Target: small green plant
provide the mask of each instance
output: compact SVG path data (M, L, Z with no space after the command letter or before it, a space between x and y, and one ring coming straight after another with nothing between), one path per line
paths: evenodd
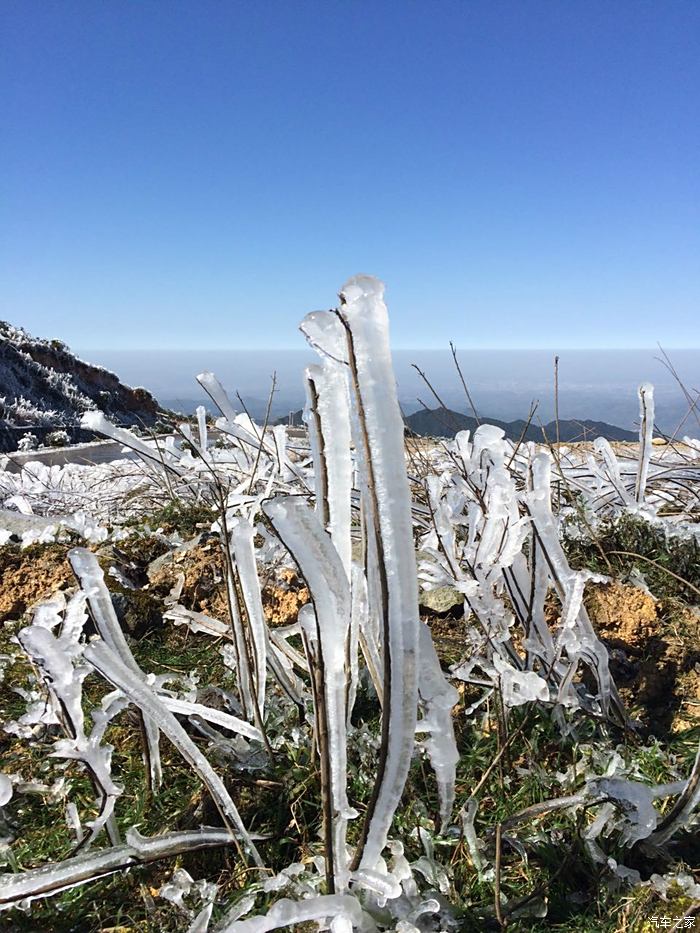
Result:
M632 514L623 513L600 521L596 526L592 536L585 536L565 534L563 542L573 567L626 578L633 570L640 573L655 596L664 599L679 597L696 603L700 594L700 542L697 536L674 531L663 525Z

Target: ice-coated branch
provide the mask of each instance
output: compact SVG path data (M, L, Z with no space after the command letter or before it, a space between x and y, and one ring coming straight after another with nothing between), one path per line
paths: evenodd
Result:
M690 776L678 798L669 812L663 819L656 830L646 842L651 845L662 845L672 838L677 832L688 827L694 814L700 805L700 747L699 747Z
M94 553L84 548L74 548L67 554L70 564L87 598L93 619L100 635L121 660L124 665L138 678L145 679L145 675L134 658L121 627L104 580L104 574ZM162 772L159 748L159 734L157 726L141 711L144 737L144 756L147 764L150 782L154 788L158 788L162 780Z
M190 702L159 693L159 697L171 712L188 716L198 716L207 721L214 723L254 741L263 742L262 733L255 727L240 718L213 708L198 703Z
M7 873L0 875L0 911L20 903L51 896L74 886L95 880L137 864L155 861L193 851L232 844L237 840L230 830L217 828L203 828L199 830L172 833L154 837L143 837L134 829L127 831L127 843L99 852L84 853L65 860L20 873Z
M83 414L81 421L81 427L109 437L115 441L132 450L148 462L179 475L183 475L183 470L170 456L166 461L159 448L150 446L130 431L112 424L101 411L88 411Z
M569 564L560 540L551 505L551 457L546 452L533 457L531 468L531 489L523 495L523 501L531 517L536 538L542 554L547 563L553 584L563 606L562 619L557 639L557 651L565 651L572 663L560 687L560 698L572 681L578 659L583 659L590 669L597 682L600 704L605 715L611 710L620 722L626 722L626 714L610 672L608 653L595 631L583 603L583 587L588 574L583 571L574 571Z
M263 866L260 857L223 782L160 697L137 675L124 664L105 642L95 640L86 647L84 657L99 673L127 696L170 740L206 785L224 821L231 830L237 832L243 841L246 849L258 866Z
M46 624L33 624L21 630L17 638L28 656L41 670L67 737L56 741L52 755L81 761L88 770L98 797L99 814L90 824L90 834L81 844L88 848L105 826L113 846L120 842L119 832L113 815L116 798L123 792L114 782L111 773L112 746L100 744L110 717L106 708L94 714L95 725L89 737L85 734L85 724L82 706L82 683L90 668L81 661L82 645L78 641L86 615L84 611L84 594L78 593L72 599L66 610L61 635L57 638ZM34 616L40 623L53 621L46 617L54 614L58 622L61 617L49 605L40 608Z
M286 496L267 501L263 507L277 533L297 562L310 590L315 612L318 647L319 682L317 686L317 728L323 731L327 741L322 743L322 774L327 780L329 801L332 805L332 812L327 814L327 841L331 886L339 890L346 889L349 877L345 843L347 820L357 814L349 807L346 787L347 775L346 696L346 645L350 623L350 602L349 583L344 567L331 539L310 507L302 497ZM319 703L319 692L323 692L323 702Z

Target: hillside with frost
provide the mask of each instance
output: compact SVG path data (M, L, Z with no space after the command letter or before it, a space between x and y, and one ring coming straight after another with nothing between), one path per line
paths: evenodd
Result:
M30 429L39 436L62 428L77 440L81 415L90 410L100 409L113 420L127 426L153 426L159 409L157 401L146 389L125 386L116 375L103 368L78 359L60 340L35 338L22 329L0 320L0 450L13 450L24 433Z
M360 275L344 284L336 310L307 314L300 327L318 360L303 371L308 433L257 423L235 406L211 371L196 377L220 413L213 433L204 409L157 445L116 426L102 412L85 413L82 424L131 448L140 459L104 464L29 465L0 475L0 801L0 910L10 931L141 930L147 933L262 933L278 929L343 933L452 933L501 930L570 933L646 933L663 916L663 928L690 928L700 912L698 829L700 794L700 441L654 442L654 387L640 385L638 444L550 445L508 440L502 427L486 423L446 441L423 443L405 435L392 363L382 282Z

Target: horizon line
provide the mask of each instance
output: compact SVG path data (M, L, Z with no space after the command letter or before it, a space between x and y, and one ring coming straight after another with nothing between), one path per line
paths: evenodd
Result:
M254 346L248 347L194 347L189 346L165 347L150 346L132 347L95 346L87 347L74 346L70 349L80 353L101 351L130 352L213 352L265 352L269 353L280 352L316 352L310 347L291 347L287 346L277 347ZM619 346L607 347L538 346L507 347L499 346L476 346L462 347L455 345L455 351L460 352L525 352L529 351L566 352L618 352L661 351L659 345L626 347ZM444 347L424 346L392 346L391 351L411 352L440 351L451 352L449 345ZM665 351L700 351L700 344L691 346L683 346L661 345Z

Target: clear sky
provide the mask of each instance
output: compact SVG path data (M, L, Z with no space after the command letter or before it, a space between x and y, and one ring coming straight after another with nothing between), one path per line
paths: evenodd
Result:
M133 0L3 0L0 10L0 213L0 316L41 336L59 336L76 348L295 347L297 320L310 309L333 305L336 291L350 274L369 271L386 280L395 346L444 347L451 338L461 347L581 347L700 346L700 3L575 0L505 2L278 0Z

